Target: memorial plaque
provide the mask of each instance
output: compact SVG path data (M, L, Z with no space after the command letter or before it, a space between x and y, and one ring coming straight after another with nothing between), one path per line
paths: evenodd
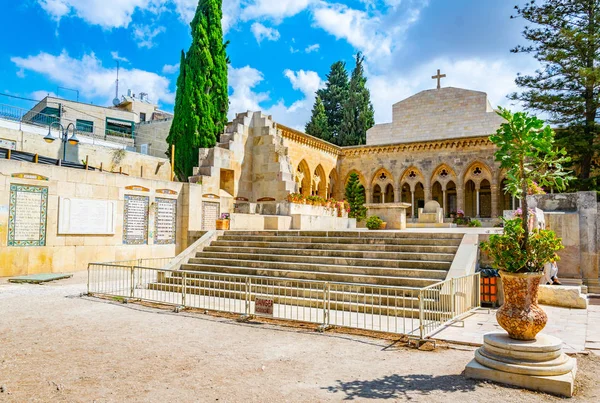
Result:
M155 235L154 244L176 244L176 237L177 199L157 198L155 200L156 205L155 224Z
M48 194L48 188L44 187L25 185L11 184L10 189L9 219L8 238L8 246L46 246L46 237Z
M123 244L132 245L142 245L148 243L148 229L149 197L147 196L125 195L123 226Z
M58 233L70 235L111 235L115 233L115 221L116 201L79 199L59 197L59 210Z

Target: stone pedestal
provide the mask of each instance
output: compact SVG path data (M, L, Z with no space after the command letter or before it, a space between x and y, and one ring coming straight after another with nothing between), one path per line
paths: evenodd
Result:
M503 332L495 332L484 335L484 345L475 352L475 358L466 366L465 375L470 378L488 380L552 394L569 397L573 396L573 389L576 372L576 360L566 355L562 350L562 341L555 337L538 333L536 340L530 341L512 340Z
M433 200L426 203L424 207L418 210L418 223L423 224L443 224L444 220L444 212L437 201Z
M367 216L377 216L387 223L386 229L406 229L406 210L412 205L408 203L370 203L364 205L368 208Z

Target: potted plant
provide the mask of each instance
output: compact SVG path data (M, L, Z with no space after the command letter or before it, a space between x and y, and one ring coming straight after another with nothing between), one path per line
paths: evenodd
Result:
M230 228L230 214L228 213L222 213L219 220L218 218L216 221L216 229L219 230L229 230Z
M503 220L504 229L502 234L491 235L489 242L481 242L481 248L489 254L496 267L500 270L505 297L505 302L496 314L499 325L506 330L511 338L521 340L534 340L537 333L543 329L547 321L547 316L537 303L537 293L545 264L558 258L556 252L563 248L561 240L553 231L536 229L530 230L527 217L518 217L512 220ZM528 212L527 198L528 190L534 183L563 191L571 177L563 169L563 164L569 161L565 151L555 148L553 130L541 120L524 112L513 113L500 107L498 114L506 120L495 135L490 136L490 140L498 147L495 157L502 169L506 170L507 184L505 190L521 200L523 212Z

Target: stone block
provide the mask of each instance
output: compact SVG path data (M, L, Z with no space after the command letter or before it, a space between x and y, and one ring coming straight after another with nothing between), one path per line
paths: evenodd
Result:
M474 359L466 366L465 373L466 377L474 379L486 380L499 383L516 386L523 388L566 397L572 397L574 389L574 384L576 373L576 368L564 375L550 376L535 376L518 374L499 371L483 366Z
M588 301L587 297L581 293L581 287L575 286L542 285L539 287L538 300L540 304L562 307L580 309L586 309L588 305Z

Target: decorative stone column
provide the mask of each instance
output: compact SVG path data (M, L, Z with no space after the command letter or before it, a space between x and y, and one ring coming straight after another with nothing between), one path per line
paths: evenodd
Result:
M496 185L492 185L491 188L491 218L497 218L499 214L498 213L498 202L500 195L498 191L498 187Z
M464 193L464 189L463 185L457 185L456 189L457 197L457 210L461 210L464 211L465 209Z
M365 188L365 195L366 203L372 203L372 197L371 188L369 187L370 188Z
M429 187L424 187L424 195L425 203L431 200L432 200L431 188Z
M480 191L479 187L476 187L476 217L479 218L480 216Z
M402 202L401 197L402 193L401 189L395 189L394 192L394 203L397 203Z
M414 219L415 217L415 193L411 188L411 218Z
M442 192L443 202L442 207L444 211L444 217L447 216L448 212L447 211L446 191L445 188Z

